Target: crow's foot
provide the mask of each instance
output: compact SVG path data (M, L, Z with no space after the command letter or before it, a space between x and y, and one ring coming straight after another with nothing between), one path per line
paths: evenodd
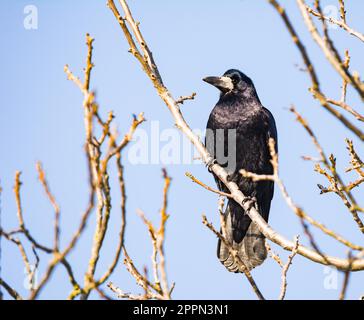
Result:
M256 197L253 197L247 196L243 199L242 204L244 207L247 203L248 205L248 211L254 207L256 207L257 201Z
M211 173L212 171L212 169L211 169L214 164L217 164L217 160L216 159L212 159L206 163L206 167L207 167L209 172Z

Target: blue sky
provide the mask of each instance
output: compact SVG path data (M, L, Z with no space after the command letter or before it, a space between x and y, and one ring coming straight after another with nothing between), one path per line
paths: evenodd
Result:
M161 130L174 127L172 118L134 58L127 52L128 46L118 25L104 1L7 1L2 2L0 36L2 40L0 85L2 92L0 115L0 177L2 189L1 206L3 227L8 230L16 226L16 208L12 189L16 169L22 171L22 194L25 220L28 226L41 242L48 243L52 241L53 212L37 180L35 162L41 160L52 189L62 210L62 245L66 244L76 227L87 200L86 162L82 148L84 140L82 97L79 91L65 76L62 67L66 64L81 77L86 54L85 33L90 33L94 38L94 64L91 87L96 90L102 113L114 110L119 133L127 131L133 113L144 111L147 121L142 127L151 135L151 124L157 121ZM204 130L208 116L218 97L218 92L200 80L207 75L219 75L231 68L240 69L253 79L262 103L273 112L278 126L281 175L293 199L313 216L352 241L363 243L362 236L341 202L334 194L320 196L316 183L326 184L322 178L313 172L313 164L302 160L301 155L316 155L310 140L288 110L293 103L309 122L327 151L336 154L339 169L346 169L349 159L343 142L346 137L357 140L314 101L308 92L309 82L307 74L299 70L302 61L278 15L266 1L230 0L228 4L220 1L141 1L130 1L130 6L151 48L165 83L175 97L198 92L195 101L186 103L181 110L192 128ZM243 275L228 273L216 258L216 237L200 223L203 213L218 226L217 197L190 182L183 174L188 171L213 186L213 178L201 164L171 164L166 167L173 179L170 192L166 247L168 278L176 283L173 298L181 299L256 299ZM161 169L165 164L134 165L125 160L128 199L126 245L137 266L150 265L151 246L145 228L135 211L141 207L153 221L158 221L158 211L161 205L162 189ZM336 299L340 292L343 274L337 274L337 288L327 287L328 276L336 277L335 271L296 256L288 275L287 299ZM322 86L328 96L339 98L341 82L308 34L294 1L281 1L286 8L309 52L319 73ZM301 243L308 244L298 220L287 207L280 194L276 192L270 215L270 224L289 239L301 233ZM27 295L23 283L25 275L19 254L14 246L2 242L2 276L21 293ZM262 266L253 271L253 276L266 298L278 298L280 288L280 268L269 258ZM116 244L119 220L118 197L115 193L109 234L106 239L97 273L101 274L112 258ZM70 257L77 276L81 282L89 258L94 224L90 222L82 240ZM350 47L353 70L363 71L363 47L360 41L338 30L330 30L341 52ZM64 299L71 289L60 266L40 298ZM127 292L140 292L121 261L110 280ZM347 1L348 21L352 27L363 31L363 1ZM320 248L333 255L345 257L347 250L314 230ZM31 4L38 8L38 30L24 29L24 7ZM351 276L348 298L356 299L363 294L364 272ZM361 102L350 89L347 98L360 109ZM323 1L323 6L330 10L337 5L337 1ZM47 256L43 256L38 276L44 272ZM276 248L285 260L288 253ZM116 188L116 175L111 184Z

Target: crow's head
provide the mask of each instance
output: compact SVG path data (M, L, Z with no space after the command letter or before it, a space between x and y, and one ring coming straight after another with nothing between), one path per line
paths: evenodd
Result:
M222 77L216 77L214 76L205 78L202 80L214 86L220 90L222 94L231 93L229 92L236 93L245 93L243 92L254 90L254 86L252 80L239 70L234 69L230 69L224 73Z

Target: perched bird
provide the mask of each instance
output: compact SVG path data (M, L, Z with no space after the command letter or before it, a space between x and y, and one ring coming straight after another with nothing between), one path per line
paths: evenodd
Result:
M274 190L274 183L270 181L261 181L255 182L239 173L241 169L258 174L273 174L268 142L269 138L273 138L277 144L277 132L274 118L269 110L262 106L252 80L239 70L232 69L227 71L220 77L205 77L204 81L214 86L220 90L220 98L210 114L207 125L205 145L210 154L214 157L215 161L227 170L229 179L235 182L244 195L255 201L256 209L267 222ZM231 199L229 199L224 215L226 230L225 238L232 247L237 250L239 256L249 270L263 263L267 255L264 236L238 203ZM227 269L232 272L243 272L242 268L235 262L224 243L218 241L217 256ZM228 192L227 188L215 177L216 183L221 191Z

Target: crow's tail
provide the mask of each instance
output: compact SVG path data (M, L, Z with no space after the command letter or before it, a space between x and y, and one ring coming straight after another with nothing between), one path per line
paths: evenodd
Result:
M238 255L248 269L250 270L263 263L267 256L267 251L265 245L265 237L259 230L256 224L250 220L250 222L242 239L238 239L234 234L237 230L239 223L236 222L236 217L232 217L232 215L229 204L226 209L225 216L226 231L225 238L230 245L238 252ZM226 245L219 239L218 243L217 254L220 261L230 272L243 272L243 269L230 253ZM239 212L240 219L244 218L245 219L251 219L242 212Z

